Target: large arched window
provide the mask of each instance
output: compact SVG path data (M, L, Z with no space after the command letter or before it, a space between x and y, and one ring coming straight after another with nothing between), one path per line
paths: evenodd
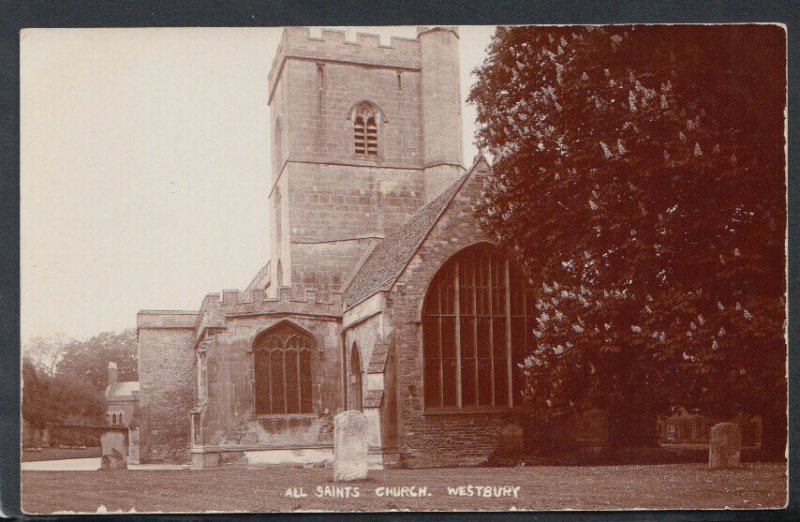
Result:
M312 413L312 396L311 354L314 343L312 338L298 329L288 324L282 324L258 337L254 347L255 371L255 410L257 414L277 414Z
M521 271L489 244L481 244L466 249L445 264L437 274L429 287L423 309L424 384L426 408L465 408L518 406L522 403L523 375L518 366L525 358L528 346L533 342L531 332L533 325L533 301Z

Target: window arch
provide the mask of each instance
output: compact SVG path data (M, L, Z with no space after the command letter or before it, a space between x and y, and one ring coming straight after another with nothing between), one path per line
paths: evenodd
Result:
M521 405L524 376L518 365L524 360L533 341L531 332L533 327L533 300L520 270L488 244L479 244L462 251L444 265L437 274L428 289L423 308L424 394L426 408L455 408L504 407Z
M370 102L365 101L355 105L351 110L350 117L353 121L354 143L354 154L359 157L379 157L379 137L381 124L388 121L383 113L377 106Z
M354 342L351 352L351 380L353 392L353 404L355 409L362 410L363 400L363 379L360 352L358 346Z
M276 414L313 413L312 398L311 354L314 343L311 337L297 328L285 323L279 325L258 337L254 347L255 371L255 413L260 414Z

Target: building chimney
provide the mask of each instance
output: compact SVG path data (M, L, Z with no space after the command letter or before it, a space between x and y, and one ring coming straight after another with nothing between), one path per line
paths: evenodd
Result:
M113 362L109 362L108 367L108 386L110 387L114 386L117 382L118 376L118 371L117 364Z

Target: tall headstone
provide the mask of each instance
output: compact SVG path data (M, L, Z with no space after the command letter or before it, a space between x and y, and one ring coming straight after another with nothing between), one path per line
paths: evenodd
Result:
M721 469L736 468L740 467L741 441L741 431L739 425L735 423L720 423L713 426L710 431L709 460L709 470Z
M368 475L368 428L366 416L361 411L349 410L334 416L334 481L346 481L365 480Z
M127 433L121 429L111 429L101 434L101 469L106 470L112 470L127 469L127 455L128 451L127 444Z
M501 447L503 451L510 452L521 450L523 446L523 430L519 425L511 423L505 426L502 430L501 436L502 438Z

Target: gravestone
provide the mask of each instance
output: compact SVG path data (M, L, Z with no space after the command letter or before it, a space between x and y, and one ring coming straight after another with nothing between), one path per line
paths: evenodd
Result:
M108 430L101 434L101 470L114 470L127 469L127 433L123 430Z
M710 431L709 460L709 470L721 469L736 468L740 467L741 439L741 433L739 425L735 423L720 423L713 426Z
M334 416L334 481L353 481L366 479L368 474L368 428L366 416L361 411L349 410Z
M523 445L523 430L518 424L507 424L502 430L501 437L501 450L505 452L514 452L522 449Z

